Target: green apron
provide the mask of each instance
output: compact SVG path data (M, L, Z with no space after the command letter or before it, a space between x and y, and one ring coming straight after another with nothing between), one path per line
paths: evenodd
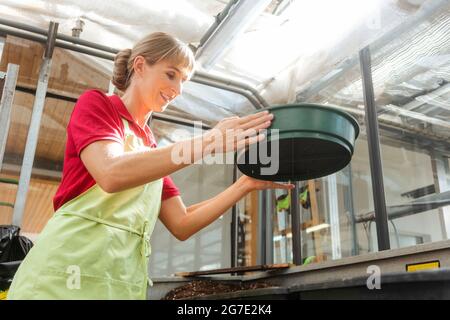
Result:
M152 285L148 275L148 258L151 252L149 240L157 219L161 204L162 178L147 184L120 192L110 194L103 191L99 186L95 185L57 210L40 235L34 246L21 264L14 278L8 293L8 299L146 299L147 284ZM125 151L140 150L147 147L130 129L127 121L123 120L125 131Z

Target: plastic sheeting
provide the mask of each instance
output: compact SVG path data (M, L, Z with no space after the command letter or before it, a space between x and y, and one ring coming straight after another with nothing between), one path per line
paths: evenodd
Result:
M289 1L285 0L272 2L254 23L230 46L224 46L222 57L209 72L249 83L256 87L271 104L294 102L299 92L318 82L340 62L346 58L357 53L360 49L427 7L434 0L340 0ZM0 9L3 17L45 28L51 19L60 23L59 32L69 34L78 17L86 22L80 38L116 48L130 47L141 36L154 31L166 31L189 43L197 45L214 20L214 16L223 10L228 1L217 0L213 1L191 0L140 1L72 0L61 1L53 0L47 1L39 0L30 1L4 0L0 3ZM185 87L184 94L175 100L167 112L213 124L227 115L252 113L253 108L247 99L237 94L189 82ZM106 68L113 68L110 63L101 63ZM413 81L409 86L415 85Z

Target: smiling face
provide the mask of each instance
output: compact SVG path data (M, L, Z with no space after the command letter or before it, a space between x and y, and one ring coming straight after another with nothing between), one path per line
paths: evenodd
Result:
M143 57L138 56L135 60L135 74L138 81L135 82L140 99L149 111L159 112L163 112L170 102L182 93L183 84L189 77L190 71L167 60L163 60L152 65L148 64Z

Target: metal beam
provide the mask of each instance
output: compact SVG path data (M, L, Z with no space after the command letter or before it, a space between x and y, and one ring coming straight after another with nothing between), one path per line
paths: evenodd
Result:
M69 102L76 103L78 99L70 96L66 95L59 94L48 90L46 94L46 98L49 98L56 99ZM22 92L34 95L36 94L36 89L19 85L17 85L15 89L16 89L16 91Z
M195 128L198 127L202 129L203 130L208 130L212 129L210 126L201 124L202 125L199 125L200 121L192 121L185 119L177 117L167 115L159 114L152 114L152 119L165 122L181 125Z
M114 61L115 55L113 54L107 53L94 49L87 48L80 46L64 42L57 40L55 46L61 48L66 49L82 53L112 61Z
M208 79L214 81L219 82L228 86L232 86L235 87L251 92L263 107L265 108L269 107L269 105L267 101L262 97L256 89L249 85L245 83L227 78L215 75L213 75L206 73L202 71L196 71L194 75L197 77Z
M198 126L195 121L191 121L186 119L168 115L162 114L153 114L152 119L190 127L194 127ZM70 96L58 94L51 91L47 91L46 98L56 99L69 102L76 103L78 99ZM16 91L24 92L35 95L36 91L35 89L21 86L16 86ZM210 130L211 128L210 126L201 124L201 128L204 130Z
M448 83L424 95L418 96L414 98L414 100L400 107L403 108L401 109L412 111L424 104L430 103L431 105L433 102L433 100L443 95L448 93L450 90L450 83ZM442 108L450 111L450 105L446 105L448 106L439 106Z
M6 36L8 35L22 38L40 43L44 43L46 42L46 38L42 36L30 33L17 30L5 27L0 25L0 35L2 36Z
M256 89L244 83L217 76L211 75L205 72L197 71L191 80L195 82L199 82L201 78L213 81L218 85L208 82L204 82L205 85L216 87L221 84L221 89L237 93L246 97L258 110L260 105L263 107L269 107L268 103L262 98ZM57 38L62 40L55 40L55 46L66 49L113 61L118 49L113 48L86 41L75 37L57 34ZM12 35L41 43L46 43L48 32L43 29L12 21L0 18L0 25L10 26L10 28L0 27L0 33ZM28 31L26 32L10 29L12 28ZM245 91L249 91L256 98L254 98Z
M301 218L301 214L299 204L299 200L298 196L300 187L298 181L294 182L295 188L291 192L291 197L290 212L292 220L292 245L293 263L296 265L302 265L303 261L302 260L302 254L301 231L301 227L302 223Z
M37 178L45 180L57 182L59 183L61 181L62 175L62 171L58 170L59 171L42 168L40 168L35 166L32 171L32 175ZM1 171L2 173L14 175L19 176L21 171L21 166L17 164L8 162L9 161L4 161L4 163Z
M56 173L58 172L61 173L63 166L63 160L57 161L59 160L52 160L41 157L35 157L33 169L41 169ZM23 154L14 153L8 152L4 157L3 161L5 166L7 165L14 165L20 167L22 163ZM20 174L20 169L16 171Z
M399 107L391 104L387 105L385 105L382 110L385 112L389 112L397 114L397 115L427 123L444 128L450 131L450 122L428 116L422 113L420 113L404 109L403 107Z
M388 213L388 219L391 220L400 218L436 209L447 206L450 206L450 190L437 194L429 195L409 202L404 204L396 205L392 205L387 208ZM376 220L376 213L372 211L367 213L358 215L356 218L357 223L372 221Z
M56 39L60 39L65 41L84 46L89 48L96 49L102 51L111 53L116 54L119 50L111 47L102 45L84 40L76 37L69 36L62 34L57 34ZM39 34L45 36L44 39L48 36L48 31L44 29L18 22L5 19L0 17L0 24L34 33Z
M215 21L214 22L202 37L197 48L196 47L197 50L205 44L205 43L217 29L220 24L226 17L229 13L231 9L239 0L229 0L225 8L215 17Z
M214 30L214 31L200 47L196 50L196 59L206 70L213 66L218 59L225 53L225 48L230 46L235 40L238 34L243 33L245 30L264 10L271 1L272 0L239 0L230 7L227 14Z
M378 127L378 120L372 79L371 60L371 54L368 46L360 51L360 63L366 114L366 120L365 122L367 135L370 163L372 183L374 203L376 215L376 223L378 246L378 250L386 250L390 249L390 243L388 227L388 218L386 206L382 168L380 145Z
M50 22L48 34L49 36L40 70L36 92L27 139L19 182L13 216L13 224L17 226L21 226L23 218L32 170L39 133L42 115L44 108L45 100L51 68L52 56L58 28L58 23Z
M55 47L66 49L73 51L82 53L113 61L115 56L112 54L103 52L96 49L95 50L90 48L65 42L64 41L56 40L55 43ZM10 28L6 28L0 25L0 34L13 36L45 44L47 40L46 41L46 37L27 32L15 30Z
M260 102L256 100L253 96L246 91L236 87L226 86L228 85L218 82L212 81L208 79L203 79L195 76L191 78L191 81L197 83L212 87L218 88L224 90L236 93L246 97L256 109L260 109L263 107Z
M3 161L7 140L10 124L11 111L14 99L15 89L18 77L19 70L19 66L14 64L8 64L7 69L6 76L1 98L0 107L0 170L2 167Z

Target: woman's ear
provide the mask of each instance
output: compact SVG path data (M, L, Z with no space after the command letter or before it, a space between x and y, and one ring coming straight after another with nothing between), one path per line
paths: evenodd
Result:
M144 72L145 64L146 62L144 57L142 56L136 56L133 62L133 66L134 72L136 75L140 77Z

